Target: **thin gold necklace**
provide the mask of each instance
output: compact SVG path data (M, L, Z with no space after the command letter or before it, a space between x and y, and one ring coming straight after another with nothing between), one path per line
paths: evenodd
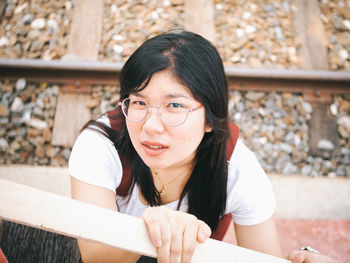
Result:
M168 183L164 184L157 172L158 171L154 171L155 173L155 175L159 181L162 185L161 189L159 191L157 190L158 191L160 195L164 195L167 194L167 190L166 186L170 184L176 180L178 178L184 174L181 174L175 177L171 180Z

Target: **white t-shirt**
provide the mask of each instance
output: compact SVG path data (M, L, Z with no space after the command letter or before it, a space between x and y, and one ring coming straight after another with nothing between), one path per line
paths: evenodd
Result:
M243 225L254 225L263 222L271 217L275 210L276 203L273 191L270 183L265 173L258 162L254 154L238 139L233 153L229 161L228 172L227 198L225 214L232 213L233 219L236 224ZM106 188L115 192L121 181L123 171L121 162L117 152L110 140L101 134L91 129L85 129L78 137L73 147L69 161L69 169L70 175L82 182ZM141 216L143 210L148 207L140 201L138 188L136 184L131 194L130 202L126 202L124 198L117 196L117 205L119 212L135 216ZM188 204L185 196L180 207L180 211L187 211ZM104 116L97 120L109 126L111 125L107 116ZM178 201L174 201L165 205L170 208L176 209Z

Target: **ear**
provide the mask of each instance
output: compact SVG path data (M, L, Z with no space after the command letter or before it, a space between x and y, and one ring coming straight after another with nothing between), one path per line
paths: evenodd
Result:
M212 127L210 125L206 124L205 127L204 131L207 132L211 132L212 131Z

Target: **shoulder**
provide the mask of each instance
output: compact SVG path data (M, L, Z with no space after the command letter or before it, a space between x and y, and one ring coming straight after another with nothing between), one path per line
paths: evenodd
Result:
M91 184L101 186L115 191L120 182L122 173L122 165L118 154L112 142L107 137L103 135L97 127L92 127L84 130L78 137L73 146L69 161L68 167L70 175L81 181ZM98 121L110 127L108 117L102 116Z
M269 218L273 213L275 209L275 199L271 184L267 176L258 161L254 153L239 139L232 155L229 161L228 168L227 201L227 212L231 212L236 223L247 225L259 223Z

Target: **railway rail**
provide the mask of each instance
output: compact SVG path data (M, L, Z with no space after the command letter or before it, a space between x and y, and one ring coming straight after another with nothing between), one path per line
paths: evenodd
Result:
M330 103L332 100L331 96L335 94L350 94L350 72L317 71L315 70L287 70L236 68L225 68L230 90L252 91L250 90L269 92L274 91L303 93L308 101L322 103ZM119 85L119 77L123 64L116 62L74 61L55 60L50 61L27 59L0 59L0 79L13 79L24 78L29 81L42 82L50 82L63 84L63 90L79 93L85 93L90 91L89 86L95 84L100 84Z

